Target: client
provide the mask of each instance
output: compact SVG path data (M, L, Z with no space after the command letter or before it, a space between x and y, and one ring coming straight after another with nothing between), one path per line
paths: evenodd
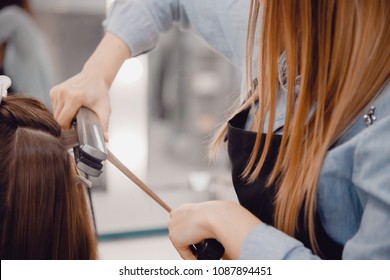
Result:
M39 101L30 97L10 96L0 99L0 259L97 259L97 242L86 188L78 176L77 168L67 148L72 144L66 143L65 137L61 137L61 129L47 108Z

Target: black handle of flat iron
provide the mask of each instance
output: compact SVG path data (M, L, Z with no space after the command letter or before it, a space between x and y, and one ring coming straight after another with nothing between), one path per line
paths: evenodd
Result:
M206 239L201 242L190 246L190 248L195 257L199 260L219 260L221 259L223 255L225 250L223 246L220 242L215 239Z

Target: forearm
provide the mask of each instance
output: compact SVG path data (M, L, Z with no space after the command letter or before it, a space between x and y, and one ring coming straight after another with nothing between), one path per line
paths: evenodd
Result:
M112 83L115 77L125 60L131 57L131 52L127 45L118 37L114 33L107 32L103 38L94 52L86 62L83 68L82 72L87 72L91 75L103 79L108 86L109 87Z
M101 121L106 140L108 140L108 123L111 110L110 105L110 101L108 93L114 79L125 60L131 56L131 51L121 39L112 33L107 32L104 36L94 52L86 62L81 72L51 89L50 94L55 118L62 128L68 129L73 118L81 106L89 108L95 112Z

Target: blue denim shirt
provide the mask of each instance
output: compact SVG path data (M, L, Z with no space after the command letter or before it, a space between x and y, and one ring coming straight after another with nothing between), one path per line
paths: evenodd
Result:
M390 259L390 83L387 83L378 96L359 116L349 128L328 152L324 160L317 188L317 206L321 221L329 236L337 242L344 245L343 259ZM118 0L111 8L110 13L105 23L107 31L113 32L123 39L135 55L141 54L155 47L160 33L168 31L175 22L183 28L190 28L211 46L244 71L245 65L245 43L248 13L250 1L235 0ZM248 234L241 248L240 259L318 259L309 249L304 247L302 243L271 226L260 224ZM285 97L281 89L281 97L277 107L277 115L274 129L284 123ZM374 106L376 119L371 125L366 126L364 117L368 112L370 106Z

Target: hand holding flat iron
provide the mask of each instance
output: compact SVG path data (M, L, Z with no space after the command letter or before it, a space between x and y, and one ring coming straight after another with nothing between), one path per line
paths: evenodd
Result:
M72 121L79 108L83 106L90 109L96 113L100 120L106 141L108 141L108 127L111 110L109 95L108 91L115 77L125 60L131 56L131 52L122 40L115 35L108 32L103 39L93 54L85 64L81 72L62 83L52 88L50 93L54 116L57 121L63 129L69 129Z

